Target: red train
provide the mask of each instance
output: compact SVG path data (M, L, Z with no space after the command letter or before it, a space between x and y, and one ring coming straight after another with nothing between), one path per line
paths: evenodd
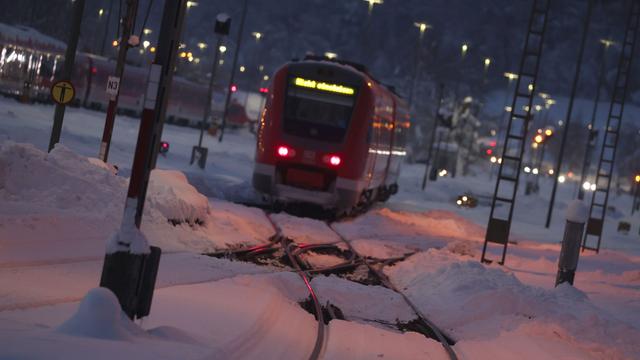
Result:
M51 85L62 69L66 44L28 27L7 25L0 23L0 92L27 100L50 102L49 90ZM108 76L113 75L115 71L115 61L99 56L83 53L78 53L72 79L76 92L75 105L82 106L98 110L106 110L108 99L105 91ZM177 76L173 80L167 111L167 122L197 127L202 119L205 106L204 101L207 97L207 87ZM136 66L127 66L122 81L118 107L119 112L138 117L142 110L143 94L149 68ZM246 117L229 115L229 125L244 126L247 121ZM218 100L224 97L222 89L218 88L213 96L218 99L217 105L224 103ZM214 117L221 118L222 106L216 106L214 110Z
M406 153L405 148L410 119L407 104L390 89L372 78L363 66L357 64L320 58L307 58L302 61L294 61L283 66L275 73L267 102L259 123L253 180L254 188L276 202L294 202L313 203L340 213L347 213L356 208L378 201L385 201L398 190L397 182L401 163Z

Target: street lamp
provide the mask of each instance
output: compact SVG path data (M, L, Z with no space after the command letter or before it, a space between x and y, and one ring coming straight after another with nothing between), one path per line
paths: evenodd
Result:
M198 3L195 1L187 1L187 4L186 2L187 9L191 9L190 8L198 6Z
M253 32L250 34L254 37L255 37L257 43L263 36L263 34L259 32Z
M463 43L461 47L461 52L463 57L465 56L467 52L469 47L468 46L466 43Z
M337 58L338 55L336 53L330 52L325 52L324 55L326 58L331 59ZM262 71L262 70L263 69L259 70Z
M423 36L425 31L432 28L433 27L425 22L414 22L414 26L418 27L420 34L420 36L421 40Z
M368 11L370 15L373 9L374 5L379 5L383 4L383 0L363 0L368 3Z
M202 51L204 51L208 46L207 44L203 42L199 42L198 44L197 42L197 47Z
M227 48L226 46L222 45L220 45L219 48L220 53L223 54L226 52Z
M100 8L98 11L99 18L100 17L102 17L104 13L104 9Z
M144 28L143 30L143 34L146 35L148 35L152 33L153 32L152 30L148 28Z
M484 61L484 68L485 72L487 71L491 63L491 59L489 58L485 58Z

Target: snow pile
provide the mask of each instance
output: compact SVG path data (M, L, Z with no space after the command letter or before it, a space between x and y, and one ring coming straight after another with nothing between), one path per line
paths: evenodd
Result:
M474 260L455 255L447 251L434 249L413 256L407 260L385 271L395 285L407 294L427 316L455 338L462 340L485 340L497 338L505 332L521 331L522 326L534 324L537 333L549 337L554 337L553 328L560 328L567 338L567 343L601 357L610 358L620 358L640 355L640 347L637 343L640 331L620 322L592 304L584 293L568 285L563 285L551 290L524 285L514 275L497 268L487 267Z
M0 145L0 200L4 201L28 203L41 207L59 210L71 210L75 212L99 214L108 217L112 217L117 208L121 208L127 180L116 176L106 168L97 166L90 162L87 158L76 154L59 143L48 155L29 144L22 144L6 141Z
M314 278L311 283L317 293L321 304L326 304L328 301L339 308L345 316L346 320L358 320L381 321L392 324L399 322L407 322L416 318L409 307L404 301L400 295L382 286L367 286L331 275L330 277L320 276Z
M273 221L277 223L286 237L300 244L327 244L340 242L342 240L329 228L326 223L319 220L292 216L283 213L272 215Z
M204 231L212 247L207 250L230 248L234 248L267 243L270 237L274 235L275 231L263 212L259 209L236 204L224 201L210 199L211 204L209 217Z
M122 311L117 298L109 289L103 288L94 288L88 292L80 304L76 313L69 319L57 328L57 331L70 335L115 340L129 340L135 335L139 335L144 332L130 321Z
M203 223L209 212L209 206L208 199L197 191L193 186L189 184L186 177L182 172L170 170L162 170L156 169L152 171L150 179L148 193L149 205L157 210L167 219L173 222L178 223L186 222L191 225Z
M356 250L363 255L379 258L385 258L402 255L419 250L423 250L434 247L439 248L449 246L452 240L459 242L481 241L484 231L481 227L462 217L452 212L440 210L436 210L418 213L391 210L386 208L382 208L365 214L352 221L343 222L332 225L337 231L350 241ZM459 244L455 246L465 253L472 252L472 245Z

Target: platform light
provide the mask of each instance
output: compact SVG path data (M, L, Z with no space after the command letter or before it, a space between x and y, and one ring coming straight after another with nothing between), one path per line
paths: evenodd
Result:
M565 176L561 175L559 176L558 177L558 182L560 183L564 183L566 180Z

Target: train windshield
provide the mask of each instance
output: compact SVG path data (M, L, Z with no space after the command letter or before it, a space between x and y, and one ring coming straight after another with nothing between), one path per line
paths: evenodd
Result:
M312 80L305 80L298 77L291 77L289 83L285 102L284 121L284 131L293 135L333 142L342 142L347 131L351 118L356 97L354 88Z

